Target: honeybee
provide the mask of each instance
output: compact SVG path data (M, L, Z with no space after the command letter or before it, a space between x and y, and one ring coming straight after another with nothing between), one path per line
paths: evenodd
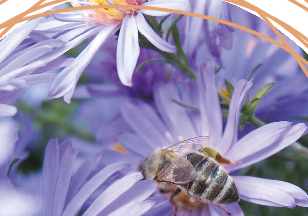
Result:
M227 204L234 203L239 201L239 195L235 183L221 164L232 164L228 159L224 158L216 151L204 145L208 140L210 136L201 136L194 138L188 139L165 148L156 150L152 153L140 164L139 169L143 174L145 179L153 179L165 186L159 188L162 193L170 192L168 188L177 187L170 197L170 202L175 205L176 210L177 212L177 207L173 200L178 194L183 193L194 199L196 199L204 203L213 203L228 214L230 216L231 214L226 211L220 204Z

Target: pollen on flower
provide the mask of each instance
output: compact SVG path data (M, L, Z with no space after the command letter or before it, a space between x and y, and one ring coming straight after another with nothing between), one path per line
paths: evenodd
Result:
M84 18L86 19L88 23L94 22L101 23L101 24L108 25L112 23L120 23L123 19L125 15L128 15L136 13L136 9L132 9L112 8L100 8L98 9L93 9L83 14ZM71 2L73 6L90 5L139 5L147 1L145 0L79 0L72 1Z
M218 88L218 92L227 99L230 100L231 99L228 91L226 88Z

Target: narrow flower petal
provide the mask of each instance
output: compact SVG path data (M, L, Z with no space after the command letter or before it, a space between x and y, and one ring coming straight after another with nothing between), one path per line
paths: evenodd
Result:
M53 207L54 192L55 190L59 166L59 144L57 139L53 139L48 142L45 152L43 168L42 183L42 215L50 216L53 215L52 209Z
M146 104L142 102L138 102L132 103L127 101L122 104L122 113L124 118L127 122L137 133L143 140L147 141L148 145L150 145L153 150L158 147L162 147L170 145L169 141L166 137L167 128L166 127L156 114L153 109Z
M127 164L125 163L115 163L106 167L90 179L78 192L69 203L65 209L62 215L65 216L73 215L77 214L80 209L84 203L90 196L104 181L111 176L111 175L127 166ZM91 207L94 203L93 203L86 212L91 211L91 208L93 209L93 207ZM109 197L102 197L102 199L106 199ZM97 215L95 214L89 214L92 215ZM97 206L94 210L98 208ZM108 202L107 200L104 201Z
M52 84L49 91L49 99L57 98L63 96L68 93L75 88L79 78L83 72L86 67L92 59L99 49L101 45L105 42L108 37L114 33L116 29L116 25L107 25L95 38L78 56L70 65L60 72L57 77Z
M177 10L190 11L190 6L189 1L185 0L167 0L169 1L161 0L155 0L151 1L148 1L142 4L143 6L158 7L172 9ZM165 16L171 13L162 11L154 10L149 10L141 9L140 11L145 14L152 16Z
M39 22L41 22L43 18L39 18L35 19L28 21L13 31L2 40L0 44L0 51L1 49L0 58L0 63L18 46L33 29L37 26Z
M68 192L66 199L66 205L68 201L71 201L72 197L77 193L84 182L88 177L101 158L101 154L100 153L96 153L96 154L91 155L79 168L75 173L70 182L70 184Z
M122 146L130 152L143 157L147 156L150 153L156 149L153 146L147 145L145 141L139 136L135 134L129 133L124 133L117 137L117 139L121 145Z
M233 203L231 204L223 204L222 207L224 207L229 214L236 216L245 216L241 208L238 203ZM223 210L218 208L217 206L213 205L209 205L209 215L212 216L216 216L227 215Z
M206 66L203 72L200 73L199 79L199 90L200 100L199 98L200 104L200 111L201 115L202 133L201 135L209 135L211 138L214 146L219 143L222 135L222 118L220 105L216 87L215 82L215 75L214 60L211 60Z
M62 156L60 160L59 166L59 170L57 178L56 187L54 193L53 209L53 213L52 215L56 216L60 216L63 210L64 205L71 178L72 173L73 169L74 160L78 152L72 148L72 147L71 143L69 143ZM61 147L65 144L63 143L60 148L60 155L61 153Z
M115 211L110 214L107 215L109 216L116 216L120 215L131 216L140 216L142 215L150 209L155 203L156 202L150 201L144 201L144 202L137 203L139 202L132 202L125 205L119 208Z
M156 106L163 119L165 123L169 129L173 138L178 140L172 140L176 142L180 141L179 136L185 139L189 139L198 135L191 121L191 120L186 111L186 108L177 104L172 100L181 101L179 94L175 85L173 82L165 84L159 84L155 87L154 96Z
M240 116L240 112L247 92L252 85L252 82L243 80L240 80L236 85L232 96L229 110L227 122L223 136L221 140L221 141L217 147L218 148L221 155L225 155L225 154L237 141L238 125Z
M227 170L230 172L247 166L262 160L274 154L293 143L303 135L307 129L306 125L302 123L292 126L290 122L278 122L269 124L257 129L244 137L227 153L226 157L235 162L240 161L238 164L230 166L226 166ZM253 145L249 145L249 150L247 147L247 143L253 143ZM243 148L238 148L241 146Z
M170 44L159 36L149 25L140 11L139 11L135 17L137 24L139 32L143 35L156 47L161 50L165 52L172 53L176 52L176 47Z
M103 215L108 215L113 212L118 210L117 209L121 206L125 206L130 203L139 203L143 201L149 197L155 191L157 186L157 182L154 180L144 180L138 182L127 191L120 196L116 201L107 206L100 214L100 215L105 216ZM156 202L152 200L151 200L154 204Z
M50 83L56 78L57 74L53 73L41 73L43 74L38 74L30 75L19 78L18 78L15 80L21 79L26 81L27 85L31 85L41 83Z
M133 186L135 183L143 178L142 174L138 172L134 173L132 173L127 175L114 183L105 190L102 194L98 196L95 200L84 213L84 216L89 216L96 215L100 212L108 205L114 201L116 199L123 193Z
M132 86L132 77L140 52L137 24L136 23L135 17L131 15L127 15L123 19L118 39L117 52L116 56L117 58L117 68L119 77L122 83L127 86Z
M241 199L251 202L264 205L273 206L283 206L291 208L295 207L296 203L293 197L287 192L276 186L274 182L279 182L273 180L272 184L266 183L261 179L253 177L239 176L233 176L234 181L236 185Z
M17 112L17 108L13 106L5 104L0 104L0 117L9 116L14 116ZM1 158L0 160L1 162Z

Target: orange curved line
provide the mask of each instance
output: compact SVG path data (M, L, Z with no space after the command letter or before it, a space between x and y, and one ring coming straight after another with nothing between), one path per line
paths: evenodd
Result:
M249 3L243 0L223 0L225 1L251 10L254 11L260 15L267 23L282 41L285 45L283 49L284 49L293 55L293 56L299 64L301 68L307 77L308 77L308 72L304 65L303 64L304 62L307 66L307 60L303 60L302 56L300 59L299 55L294 52L294 51L280 33L273 25L270 21L269 18L278 24L290 33L296 38L308 49L308 42L307 44L308 39L307 37L289 25L284 22L273 16L261 9L256 6Z
M294 51L287 43L282 37L279 32L275 31L275 29L272 25L267 19L268 17L276 22L282 26L287 26L288 28L285 27L286 30L289 29L296 31L295 29L278 19L261 10L261 9L244 1L238 0L225 0L225 1L248 8L255 11L260 14L261 17L265 17L268 23L271 27L282 40L285 44L285 46L278 42L258 32L234 23L208 16L185 11L156 7L145 6L139 5L100 5L84 6L68 8L49 11L34 15L28 16L27 15L42 8L47 5L50 5L50 3L40 4L45 1L41 0L32 7L26 11L1 24L0 23L0 28L7 28L0 34L0 38L8 31L9 27L13 27L16 23L21 22L26 20L57 13L79 10L93 9L98 8L112 8L135 9L140 9L155 10L179 14L187 15L210 20L234 27L250 33L262 38L278 46L288 52L292 54L299 63L308 78L308 72L302 63L308 65L308 61L296 53ZM297 38L304 44L304 40L308 41L308 39L297 31L301 35ZM63 0L56 0L52 3L57 3L64 2Z

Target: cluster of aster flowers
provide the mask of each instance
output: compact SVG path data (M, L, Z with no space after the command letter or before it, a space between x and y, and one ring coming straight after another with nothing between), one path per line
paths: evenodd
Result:
M305 123L308 117L306 109L308 88L307 79L292 55L267 41L242 31L220 23L156 10L139 9L133 6L146 6L194 12L233 22L259 32L278 41L278 37L263 20L239 8L219 0L73 0L59 7L96 6L92 9L60 13L28 21L0 41L0 202L0 215L66 215L102 215L148 215L201 215L271 215L277 208L256 208L257 204L261 206L281 207L280 215L302 214L308 206L307 182L305 178L286 178L297 174L296 169L304 170L308 159L307 127ZM161 157L159 172L164 174L169 181L162 183L158 174L149 168L155 177L146 180L143 162L152 153L196 137L208 139L203 145L212 152L204 155L219 165L219 170L224 170L233 181L240 200L229 203L215 201L218 194L212 199L205 199L198 195L188 195L188 189L175 194L176 189L184 186L169 178L178 170L172 170L171 174L166 172L178 158L187 159L187 152L181 154L180 147L172 153L171 160L165 165ZM219 172L216 168L205 181L203 187L209 189ZM281 171L266 161L277 161L288 168ZM286 37L286 39L297 54L303 55L302 50ZM266 170L275 169L275 175L261 175L259 169ZM227 193L222 190L228 184L226 179L220 186L219 193ZM184 171L188 169L187 164L179 169ZM190 152L199 150L189 146Z

